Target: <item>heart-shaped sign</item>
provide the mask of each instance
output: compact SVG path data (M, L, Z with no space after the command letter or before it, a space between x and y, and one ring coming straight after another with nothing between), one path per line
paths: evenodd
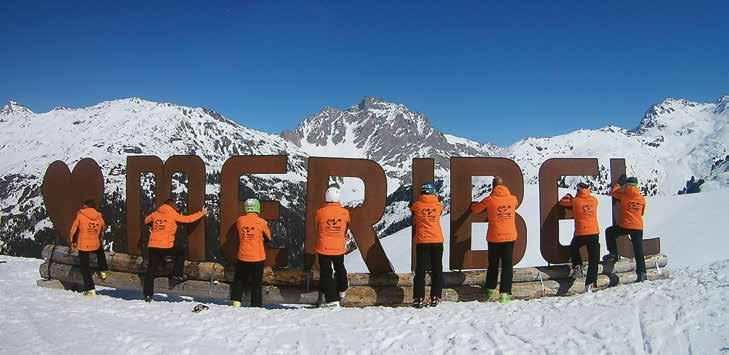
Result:
M54 228L62 240L69 242L69 232L77 211L82 207L84 201L94 200L99 207L103 198L104 188L104 182L103 175L99 166L93 159L87 158L78 162L72 172L63 161L54 161L45 172L42 188L42 194L47 213L53 224Z

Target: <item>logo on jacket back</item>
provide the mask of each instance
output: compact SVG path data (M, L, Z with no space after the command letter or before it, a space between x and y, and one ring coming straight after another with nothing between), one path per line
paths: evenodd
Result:
M640 202L631 201L629 202L628 203L628 210L632 211L633 212L638 213L642 212L642 204L638 203Z
M594 206L590 204L583 204L581 210L582 208L582 214L585 216L590 217L594 215Z
M245 239L251 239L255 237L255 233L256 229L255 227L247 226L242 226L241 229L242 234Z
M87 232L92 233L98 233L100 229L100 223L96 222L89 222L87 226Z
M513 212L512 208L514 208L510 205L499 205L497 208L497 214L496 212L497 219L501 220L504 219L508 219L512 217Z
M343 226L343 219L339 218L331 218L326 220L326 224L328 229L334 231L341 231Z
M431 222L436 220L435 219L437 218L436 214L437 210L434 208L425 208L421 210L421 213L422 217Z
M153 231L162 231L166 229L167 220L165 219L155 219L153 225Z

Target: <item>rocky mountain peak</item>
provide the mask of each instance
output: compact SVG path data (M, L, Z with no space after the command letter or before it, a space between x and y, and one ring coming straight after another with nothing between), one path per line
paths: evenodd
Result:
M0 115L23 114L32 114L33 111L26 107L12 100L10 100L0 111Z

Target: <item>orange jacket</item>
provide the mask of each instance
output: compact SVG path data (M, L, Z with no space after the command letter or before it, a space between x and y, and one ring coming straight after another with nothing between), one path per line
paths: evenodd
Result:
M316 212L316 219L318 227L318 236L316 252L325 255L343 255L346 251L345 242L346 238L346 234L350 220L349 212L338 203L327 203Z
M439 243L443 243L444 239L440 222L440 218L444 210L444 206L435 195L420 195L419 199L409 207L414 217L414 225L416 233L416 244Z
M239 217L236 222L236 227L238 232L239 240L238 255L237 253L238 260L248 262L257 262L264 261L266 257L264 246L264 238L270 240L271 233L267 221L263 219L256 213L251 212Z
M78 250L83 251L95 251L99 249L101 245L100 240L100 234L106 227L103 217L98 211L92 208L83 208L77 212L77 214L70 231L70 236L77 246ZM76 240L74 236L78 231L78 237Z
M177 230L177 223L192 223L197 221L205 215L200 211L186 216L179 213L171 206L164 204L151 214L145 218L144 223L148 224L152 223L152 231L149 238L148 247L157 248L171 248L174 246L175 234Z
M618 183L611 189L611 195L620 201L620 212L618 225L623 228L642 230L644 226L643 221L643 217L646 208L645 199L637 187L630 185L625 186L624 191Z
M475 213L480 213L486 210L488 221L487 241L496 243L516 241L517 237L516 222L515 216L516 216L517 199L509 190L506 186L500 185L495 187L491 194L477 204L472 205L471 210Z
M574 236L585 236L599 234L600 230L598 219L598 199L591 194L589 189L580 189L577 194L573 199L570 194L562 198L559 202L560 205L572 209L574 221Z

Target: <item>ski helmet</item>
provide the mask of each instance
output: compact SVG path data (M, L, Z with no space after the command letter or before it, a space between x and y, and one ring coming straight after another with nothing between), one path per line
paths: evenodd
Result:
M340 202L341 198L341 192L339 188L335 186L331 186L326 190L325 197L325 201L328 202Z
M247 213L253 212L259 214L260 214L261 210L261 205L259 200L254 198L251 198L244 201L244 211Z
M577 191L581 190L582 189L589 189L590 186L586 183L582 182L579 182L576 187Z
M628 177L626 181L627 184L632 185L637 187L638 185L638 179L635 177Z
M423 194L432 195L436 194L436 190L437 190L436 186L431 182L429 182L422 185L421 185L420 189L420 193Z

